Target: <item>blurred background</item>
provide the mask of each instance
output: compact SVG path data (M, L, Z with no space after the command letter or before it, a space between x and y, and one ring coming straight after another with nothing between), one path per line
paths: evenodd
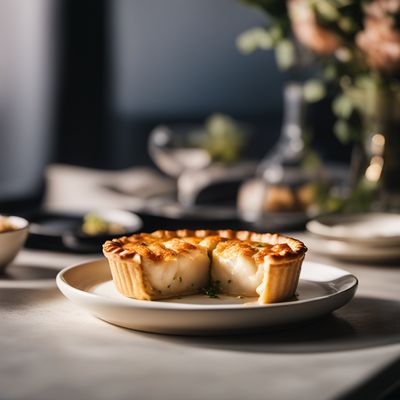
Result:
M112 170L144 165L154 165L147 151L147 143L150 132L158 124L201 123L211 114L218 112L251 125L252 133L248 157L260 160L276 141L282 124L283 86L288 77L277 68L273 52L259 52L245 57L236 46L237 37L245 30L265 23L265 16L261 11L232 0L171 0L167 2L160 0L87 0L79 2L42 0L2 0L0 7L1 30L0 41L0 200L3 210L39 204L45 190L45 167L51 163L60 163ZM319 151L328 159L348 162L350 151L339 144L332 132L332 117L329 107L323 101L313 105L314 128L318 133L314 140Z

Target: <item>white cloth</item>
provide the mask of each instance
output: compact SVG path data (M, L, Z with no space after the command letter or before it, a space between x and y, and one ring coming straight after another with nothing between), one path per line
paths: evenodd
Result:
M151 197L168 195L175 191L175 185L173 181L163 176L151 168L141 167L118 171L102 171L74 166L54 164L48 167L46 173L47 188L44 202L44 206L48 211L84 213L93 209L118 208L139 211L146 206Z

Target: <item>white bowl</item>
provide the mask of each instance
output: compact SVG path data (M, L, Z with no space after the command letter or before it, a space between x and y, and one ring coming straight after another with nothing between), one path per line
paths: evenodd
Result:
M9 216L11 217L7 217L16 229L9 231L4 232L0 232L0 271L14 259L23 245L27 237L29 229L29 224L27 220L23 218L14 216Z

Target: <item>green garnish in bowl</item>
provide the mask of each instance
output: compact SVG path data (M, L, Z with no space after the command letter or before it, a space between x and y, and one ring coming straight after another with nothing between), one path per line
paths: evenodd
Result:
M87 235L92 236L104 234L121 234L125 232L126 228L122 225L114 222L110 222L102 218L95 213L89 213L84 216L84 221L82 227L82 231Z

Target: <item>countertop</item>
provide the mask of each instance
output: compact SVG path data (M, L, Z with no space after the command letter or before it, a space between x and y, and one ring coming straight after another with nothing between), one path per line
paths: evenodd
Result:
M295 328L262 334L225 337L192 337L159 335L132 331L114 326L97 319L65 298L56 287L54 278L61 268L96 256L81 256L35 250L23 250L0 280L0 399L37 399L43 400L84 399L189 400L204 399L249 400L263 399L325 399L350 398L375 399L400 376L400 266L367 265L342 263L308 254L309 260L326 262L350 271L359 278L359 289L353 301L331 315Z

